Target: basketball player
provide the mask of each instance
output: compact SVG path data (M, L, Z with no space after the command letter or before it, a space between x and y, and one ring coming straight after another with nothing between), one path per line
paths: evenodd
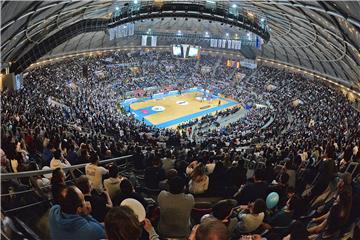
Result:
M221 103L221 100L219 98L218 105L219 107Z

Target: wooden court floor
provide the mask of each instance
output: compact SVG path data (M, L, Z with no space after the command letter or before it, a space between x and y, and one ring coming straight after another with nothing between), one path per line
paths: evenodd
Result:
M177 125L182 122L195 118L191 116L193 116L200 112L208 111L202 115L210 113L214 113L218 110L223 110L227 108L236 106L233 100L216 98L210 101L208 100L202 102L195 97L201 97L203 93L197 92L190 92L188 93L183 93L182 95L168 96L161 99L154 99L148 100L141 102L137 102L130 105L131 109L136 110L145 109L151 107L158 106L165 107L164 111L150 114L143 117L155 125L156 125L168 122L174 120L172 126ZM210 111L213 107L214 111ZM219 104L220 99L220 106Z

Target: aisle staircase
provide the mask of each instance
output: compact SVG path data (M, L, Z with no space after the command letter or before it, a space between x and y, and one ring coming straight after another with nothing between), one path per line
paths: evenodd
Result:
M214 77L216 73L218 67L220 66L221 62L221 58L219 58L217 62L216 62L212 72L211 75L211 77Z

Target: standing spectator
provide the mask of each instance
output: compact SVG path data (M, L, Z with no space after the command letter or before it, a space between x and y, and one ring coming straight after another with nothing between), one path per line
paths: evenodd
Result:
M115 196L118 191L120 191L120 182L124 179L123 177L118 175L118 169L117 165L114 164L109 167L109 178L104 180L104 186L106 190L111 198L112 199L114 199Z
M234 197L238 202L238 204L245 205L249 203L249 202L253 202L257 199L261 199L265 200L267 196L269 189L267 184L264 180L263 170L259 169L257 169L254 174L254 182L245 184L242 188L240 188L238 192L234 195Z
M194 197L190 194L184 194L185 183L183 179L177 176L170 179L169 182L169 191L161 191L158 197L158 201L160 209L160 220L158 228L161 236L167 238L165 237L183 238L189 235L190 231L190 217L191 211L194 205Z
M89 203L86 203L83 195L81 191L76 187L71 186L66 188L61 192L59 201L59 205L55 205L50 209L49 216L49 222L51 239L57 240L68 239L80 239L95 240L102 239L106 238L105 233L104 227L96 220L89 215L91 211L91 207Z
M89 179L94 189L100 192L104 191L103 190L102 179L103 175L108 174L109 171L105 168L100 166L98 166L99 162L99 158L97 154L94 152L92 152L90 156L90 163L85 166L85 169L86 175Z
M161 162L158 158L154 158L152 162L152 166L147 168L146 167L144 178L145 183L146 187L150 188L151 189L158 189L160 181L164 180L166 176L165 174L165 170L162 168L161 167Z

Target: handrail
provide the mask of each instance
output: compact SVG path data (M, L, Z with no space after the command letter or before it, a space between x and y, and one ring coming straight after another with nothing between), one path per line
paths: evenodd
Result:
M18 207L6 210L3 209L2 211L7 214L11 212L22 210L27 208L35 206L41 204L49 202L49 200L42 200L44 201L40 201L33 203Z
M52 173L54 169L49 169L47 170L42 170L30 171L14 173L1 173L1 181L8 180L14 178L30 177L33 176L42 175ZM110 162L117 161L123 159L127 159L133 156L131 155L127 155L119 157L103 160L98 163L102 164L105 164ZM85 167L88 163L84 163L86 164L80 164L74 165L67 167L61 168L65 171L70 170L72 170Z

